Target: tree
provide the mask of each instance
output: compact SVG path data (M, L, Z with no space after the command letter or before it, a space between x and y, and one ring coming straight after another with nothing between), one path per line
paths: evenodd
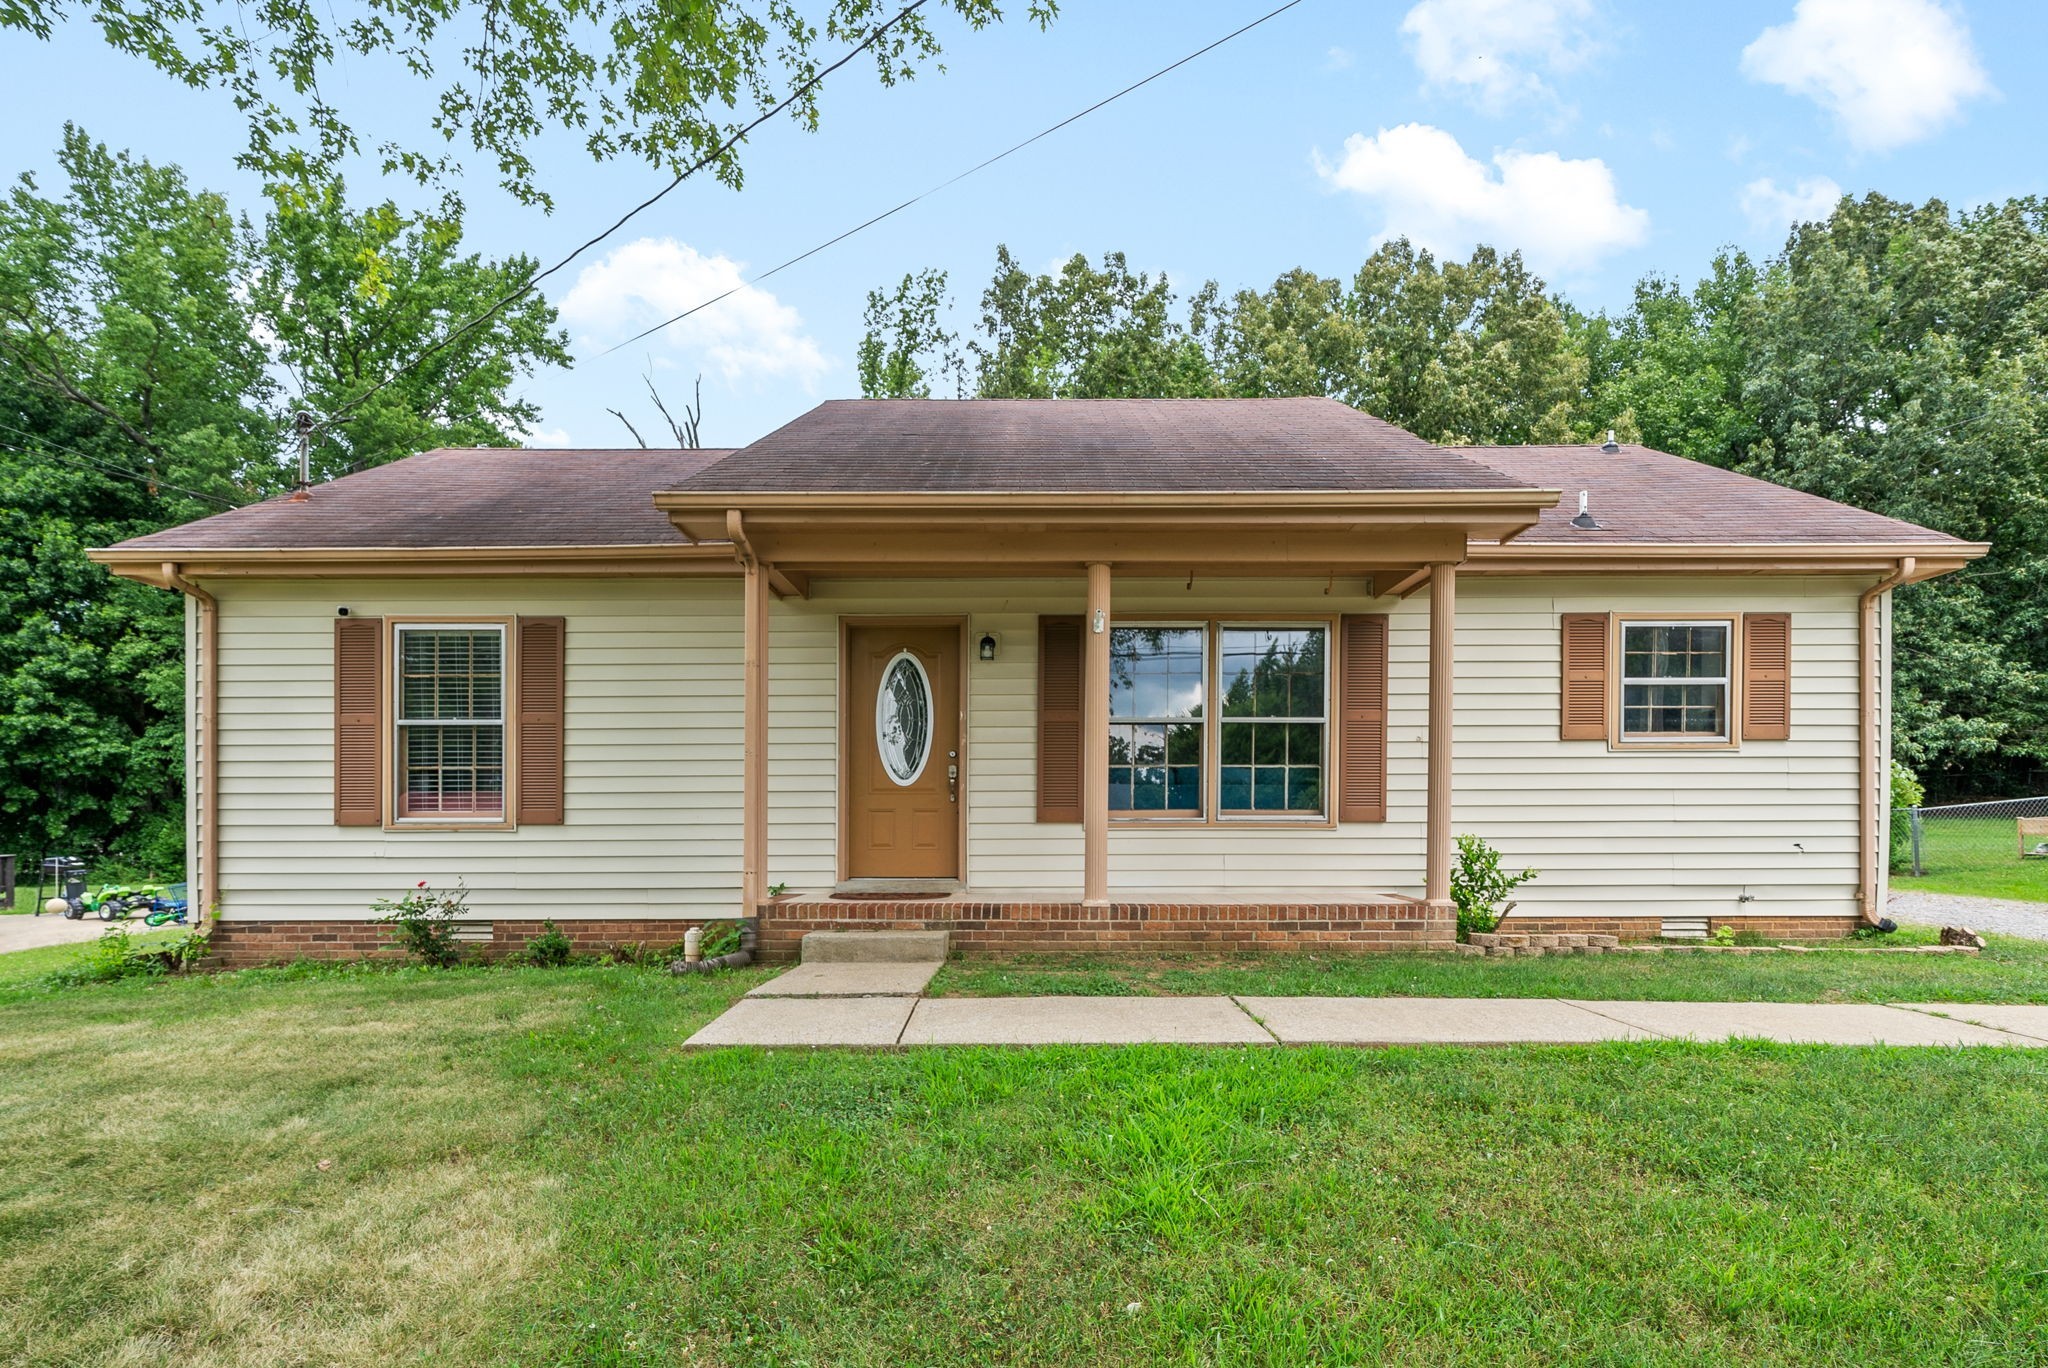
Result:
M1220 392L1202 341L1215 298L1214 284L1205 285L1190 299L1184 320L1175 316L1176 298L1165 275L1132 274L1121 252L1105 253L1100 271L1077 253L1056 274L1031 274L1019 265L1006 246L998 246L996 273L982 297L981 340L968 343L976 359L977 393L990 398L1196 397Z
M864 398L929 398L931 376L952 375L956 394L964 390L965 380L957 334L943 327L940 314L949 306L945 271L927 270L905 275L892 294L870 291L862 321L866 330L858 352L858 377Z
M523 254L494 262L461 251L462 213L404 214L390 200L360 211L347 207L344 184L337 179L309 195L291 187L272 187L273 210L249 246L248 304L272 339L272 354L296 390L288 403L332 420L313 456L316 478L396 459L436 445L510 445L539 422L538 407L511 394L514 383L541 365L570 365L566 334L555 327L556 310L536 291L490 313L538 267ZM428 338L445 340L410 366ZM489 314L487 321L462 331L460 325Z
M276 493L289 478L279 442L290 409L362 392L362 381L526 274L530 262L490 262L460 251L460 218L400 216L389 204L352 212L338 188L276 205L260 230L233 215L222 196L190 188L178 170L115 154L68 128L59 157L67 185L53 197L25 177L0 202L0 850L87 855L111 867L171 875L183 858L183 603L177 595L111 577L83 552ZM509 443L534 414L507 392L533 366L567 361L551 310L535 297L477 329L355 411L329 464L379 461L445 442ZM284 372L302 392L285 393L273 373Z
M249 140L239 162L277 184L322 185L363 145L356 123L367 111L343 109L333 97L383 60L395 79L430 87L428 126L444 146L464 142L498 166L503 187L524 202L553 205L531 156L534 141L555 130L578 134L593 160L631 157L674 175L707 158L719 179L737 189L743 176L734 136L747 121L746 106L766 110L788 94L797 121L815 130L822 43L841 48L863 43L883 84L909 79L941 52L937 34L917 4L900 9L894 0L831 0L820 25L785 0L733 0L679 4L666 0L566 0L560 4L505 5L486 0L383 0L345 16L314 0L266 0L249 7L215 0L13 0L0 6L0 25L48 40L61 25L90 21L108 44L190 87L221 91L245 116ZM454 155L427 142L393 138L376 144L384 170L409 172L423 183L444 181ZM976 30L1003 17L996 0L943 0L943 5ZM1055 0L1030 0L1029 15L1042 27L1054 17Z
M1989 558L1959 573L1896 593L1894 752L1949 794L2019 786L2048 755L2048 628L2038 607L2048 580L2048 407L2048 208L2029 198L1955 214L1937 200L1916 207L1875 195L1842 202L1828 220L1795 228L1782 252L1760 268L1739 255L1723 255L1689 296L1667 282L1644 282L1627 316L1576 320L1575 332L1590 361L1589 408L1596 422L1635 422L1649 444L1994 546Z
M1342 306L1363 334L1364 360L1356 383L1337 397L1433 441L1460 445L1568 441L1583 435L1574 421L1586 380L1586 360L1569 344L1563 312L1515 252L1503 257L1481 245L1466 262L1436 262L1432 255L1399 238L1376 250L1357 273Z

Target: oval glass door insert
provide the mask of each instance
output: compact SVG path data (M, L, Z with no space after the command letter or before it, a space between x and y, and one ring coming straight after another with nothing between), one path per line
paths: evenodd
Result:
M909 651L899 651L882 670L875 708L876 741L885 772L900 787L915 783L926 767L932 744L933 694L928 676L919 658Z

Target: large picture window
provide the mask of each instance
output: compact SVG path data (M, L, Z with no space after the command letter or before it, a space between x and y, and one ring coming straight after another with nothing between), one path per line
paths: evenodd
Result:
M1712 742L1730 739L1730 641L1732 624L1726 620L1665 622L1625 621L1622 625L1621 738L1626 742Z
M1328 626L1323 624L1211 624L1119 625L1110 634L1109 808L1118 815L1193 819L1312 818L1328 815L1325 802L1328 711Z
M396 770L399 818L497 822L505 817L505 629L499 625L400 625L396 627Z

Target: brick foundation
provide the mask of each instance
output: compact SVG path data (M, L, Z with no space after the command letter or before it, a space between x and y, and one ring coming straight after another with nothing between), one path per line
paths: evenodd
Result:
M1625 941L1652 941L1661 938L1663 918L1590 916L1574 917L1538 917L1510 916L1502 922L1499 930L1529 934L1587 933L1614 935ZM1767 940L1808 941L1839 939L1850 935L1861 923L1858 917L1852 915L1795 917L1747 916L1709 917L1709 932L1723 925L1732 925L1738 933L1751 932Z
M278 921L222 920L214 925L209 944L227 968L301 960L403 959L404 953L391 942L390 927L370 921ZM685 931L703 920L645 919L560 919L556 924L580 954L603 954L629 942L664 949L679 945ZM494 960L515 952L544 930L542 920L499 920L492 923L491 941L471 943L471 948Z
M1050 953L1314 951L1329 953L1447 949L1455 942L1455 920L1435 916L1420 902L1353 904L1117 904L1094 909L1078 903L782 900L761 907L761 959L780 963L796 959L803 933L815 930L947 930L956 951L979 957ZM213 926L212 947L228 968L301 960L403 959L384 925L368 921L282 921L224 920ZM580 954L603 954L629 942L660 949L679 946L684 932L702 919L561 919L556 923ZM1656 940L1662 924L1656 917L1514 917L1503 923L1502 931L1527 934L1601 934L1631 941ZM1728 924L1770 940L1807 941L1844 938L1860 923L1849 917L1714 917L1711 927ZM490 941L473 947L493 960L515 952L543 930L540 920L495 920Z
M1359 952L1448 948L1455 940L1455 919L1433 913L1424 903L1403 901L1365 904L1174 904L1147 902L1088 907L1078 903L1047 903L784 899L761 907L761 954L766 962L795 960L803 934L811 931L946 930L955 950L974 957L1035 953L1291 950Z

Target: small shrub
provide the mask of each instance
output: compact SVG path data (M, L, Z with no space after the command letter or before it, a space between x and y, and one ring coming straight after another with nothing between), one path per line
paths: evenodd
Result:
M115 925L91 942L86 943L77 961L50 974L49 981L57 986L74 986L139 978L154 978L185 968L208 953L208 933L196 930L168 941L136 946L125 925Z
M455 938L456 923L466 918L466 889L460 882L453 893L435 893L423 879L400 900L378 899L371 910L384 914L375 919L392 928L392 940L421 962L436 967L449 967L461 962L462 948Z
M620 941L606 947L605 957L608 962L628 965L641 966L665 963L669 957L667 953L641 941Z
M1738 931L1732 923L1722 923L1713 927L1708 937L1709 942L1718 946L1732 946L1737 943Z
M1924 787L1908 767L1896 760L1890 762L1890 816L1888 834L1888 868L1895 873L1908 871L1911 867L1911 815L1909 809L1922 805L1925 797Z
M739 949L741 941L741 926L736 920L703 924L700 951L703 957L707 959L723 955Z
M1484 839L1474 835L1464 834L1457 837L1458 858L1451 872L1451 893L1458 910L1458 933L1461 941L1475 932L1484 933L1493 931L1514 904L1505 900L1514 889L1538 877L1537 869L1525 869L1513 875L1502 870L1500 855Z
M524 962L540 967L559 967L571 963L574 957L573 941L550 919L543 922L543 931L527 942L520 957Z

